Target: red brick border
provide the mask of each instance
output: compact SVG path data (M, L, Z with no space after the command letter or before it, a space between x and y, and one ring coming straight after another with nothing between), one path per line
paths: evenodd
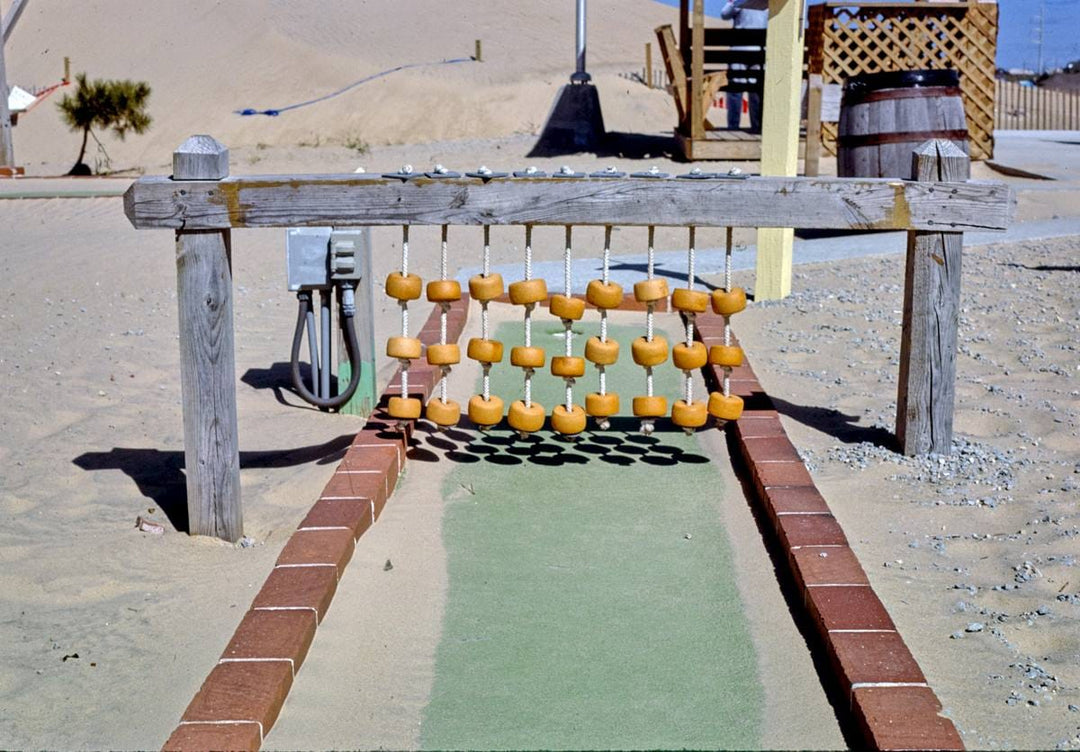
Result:
M744 414L733 426L733 436L748 469L763 521L773 529L784 555L787 572L802 597L802 605L827 654L829 672L847 700L850 718L867 748L883 750L935 749L963 750L963 743L951 720L940 715L940 703L867 578L839 525L785 432L770 397L763 390L748 362L732 372L731 390L745 402ZM722 319L718 317L700 318L696 334L706 347L722 343ZM713 390L722 383L723 369L717 366L705 366L706 381Z
M394 430L377 414L359 431L321 494L282 550L275 565L218 661L183 714L180 723L162 747L166 750L257 750L272 727L334 595L339 580L352 555L357 540L377 520L395 486L406 459L407 436ZM438 382L439 371L421 362L409 371L411 394L425 401ZM465 327L468 299L453 304L448 319L448 341L457 341ZM425 346L440 341L439 310L435 308L418 335ZM401 389L398 381L385 389L378 410Z

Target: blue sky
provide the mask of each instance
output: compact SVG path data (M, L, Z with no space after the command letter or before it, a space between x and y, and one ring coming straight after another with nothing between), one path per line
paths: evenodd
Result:
M1080 0L999 0L1000 23L999 28L998 65L1002 67L1035 67L1038 59L1037 47L1035 43L1037 23L1041 5L1045 5L1045 18L1043 50L1044 67L1060 66L1069 61L1080 59ZM707 13L717 16L725 0L705 0ZM665 4L678 7L678 0L656 0Z

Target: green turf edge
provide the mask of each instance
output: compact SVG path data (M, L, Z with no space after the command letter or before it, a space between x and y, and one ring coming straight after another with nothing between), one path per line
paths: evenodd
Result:
M535 441L515 442L507 431L497 431L452 453L460 462L449 474L442 491L448 502L443 525L450 584L432 695L423 717L420 743L427 749L753 748L759 746L764 698L753 645L736 586L731 551L713 495L726 491L693 437L667 432L644 438L620 433L590 434L572 445L543 434ZM609 370L610 389L621 392L625 410L643 386L642 373L623 352L623 363ZM493 392L504 396L520 393L520 372L504 364L493 369ZM562 392L561 383L544 374L538 377L535 395L550 411ZM549 356L561 353L558 321L537 326L535 342L547 346ZM673 399L681 392L680 375L669 365L657 372L657 390ZM511 347L521 328L504 324L496 334ZM611 335L626 344L639 332L613 326ZM591 367L576 397L596 387ZM574 325L588 336L596 326Z

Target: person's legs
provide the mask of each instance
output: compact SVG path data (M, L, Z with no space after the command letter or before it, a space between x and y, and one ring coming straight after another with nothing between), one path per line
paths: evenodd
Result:
M751 131L757 133L761 132L762 104L762 95L757 92L748 92L750 124Z
M733 130L739 129L741 125L741 120L743 97L742 92L730 92L726 92L727 128Z

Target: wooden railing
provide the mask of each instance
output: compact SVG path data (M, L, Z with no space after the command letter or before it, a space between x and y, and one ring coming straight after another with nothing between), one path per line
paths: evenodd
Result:
M1022 85L1015 82L996 80L995 129L1016 130L1080 130L1080 92L1070 92Z
M1005 184L969 181L969 158L948 142L928 142L916 152L918 183L893 180L753 177L740 179L693 174L682 177L512 177L349 174L229 177L228 150L209 136L195 136L175 151L172 177L140 177L124 195L125 212L134 227L175 230L187 490L191 533L237 539L241 532L231 281L232 228L317 226L422 225L536 225L770 227L907 231L909 236L896 426L901 446L909 454L950 452L963 231L1006 229L1012 213L1013 197Z

